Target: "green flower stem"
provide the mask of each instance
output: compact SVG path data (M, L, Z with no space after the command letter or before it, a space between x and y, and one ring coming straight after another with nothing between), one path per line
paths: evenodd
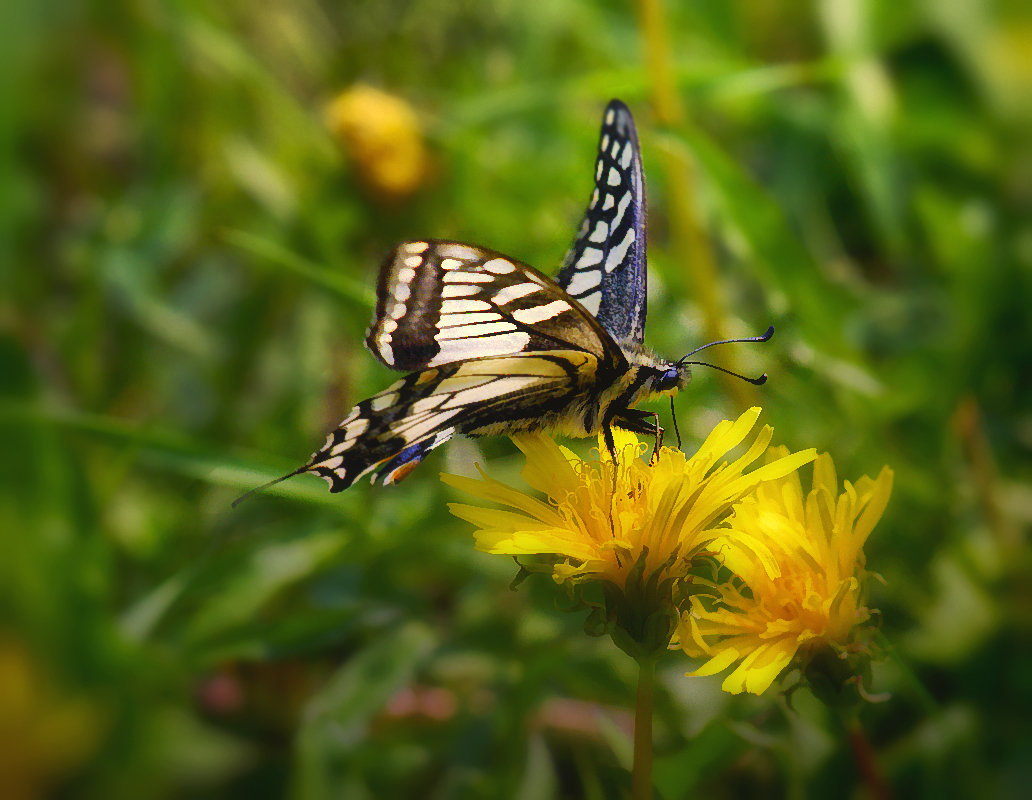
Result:
M635 714L632 777L632 800L649 800L653 797L652 766L653 753L652 746L653 710L655 675L655 666L656 662L654 658L641 658L639 662L639 671Z

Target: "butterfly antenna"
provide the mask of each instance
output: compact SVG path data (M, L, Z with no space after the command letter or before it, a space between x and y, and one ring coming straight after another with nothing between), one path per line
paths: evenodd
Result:
M708 367L740 379L750 384L758 386L763 385L767 380L768 376L765 372L760 377L751 378L730 370L707 362L695 361L682 361L681 364L688 365L695 365Z
M233 501L230 508L235 508L241 503L254 495L297 475L301 474L307 471L307 466L296 469L289 473L250 490Z
M708 343L699 347L685 355L678 363L700 363L698 362L687 362L688 358L697 353L714 346L719 345L733 343L753 343L769 341L773 336L775 328L772 324L762 336L738 338L716 341Z

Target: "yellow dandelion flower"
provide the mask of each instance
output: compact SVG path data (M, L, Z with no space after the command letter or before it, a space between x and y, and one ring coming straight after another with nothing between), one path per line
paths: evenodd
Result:
M811 491L804 497L798 475L788 474L762 485L736 505L724 537L710 545L721 549L724 564L742 580L718 586L719 598L692 597L692 609L682 616L677 636L688 655L709 659L690 675L711 675L738 664L721 687L729 693L763 693L794 659L804 668L815 656L832 648L845 657L856 647L859 627L870 618L870 611L863 605L864 571L863 545L886 507L891 492L893 472L886 466L874 481L865 475L854 485L846 482L840 495L832 457L824 453L816 460ZM737 546L743 535L764 540L774 562L755 558L755 551Z
M399 98L362 84L357 84L339 94L325 109L325 122L331 133L352 158L359 177L372 193L387 201L401 200L411 195L423 182L428 172L428 159L418 118L412 107Z
M485 552L515 556L552 556L552 574L557 583L602 582L610 619L645 650L667 647L677 617L678 584L687 580L695 558L728 534L720 525L730 514L732 507L764 482L782 478L817 457L813 450L783 455L749 472L744 471L764 454L774 431L765 425L738 459L726 461L727 454L743 442L753 429L761 410L753 407L737 420L720 422L691 459L677 449L663 448L650 463L639 457L646 448L631 432L614 431L620 461L615 468L600 434L598 459L585 461L541 433L514 437L514 441L527 458L522 478L548 500L538 499L481 473L481 480L444 474L443 481L481 499L507 506L511 511L451 503L451 513L477 526L476 547ZM773 558L762 540L747 536L742 546L763 563ZM628 642L616 642L629 653ZM672 613L670 626L664 621Z

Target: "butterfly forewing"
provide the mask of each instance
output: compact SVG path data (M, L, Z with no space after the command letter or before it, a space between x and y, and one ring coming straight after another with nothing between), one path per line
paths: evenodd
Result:
M381 268L375 317L366 337L367 347L387 366L401 370L414 370L472 359L560 349L580 349L601 357L616 358L614 346L603 329L551 279L516 260L487 249L446 241L407 242L394 249Z
M617 340L642 341L646 314L646 202L640 150L632 115L623 102L612 100L604 113L595 168L595 187L577 235L565 259L556 282L598 319L604 329Z
M518 261L491 250L455 242L430 240L406 242L395 249L381 267L375 316L365 338L370 351L388 367L411 372L385 391L357 404L305 466L290 475L308 471L326 478L333 492L342 491L366 473L385 484L399 481L428 454L456 434L483 435L542 429L581 437L603 430L613 458L617 458L610 427L619 423L642 433L652 430L651 415L630 408L672 374L680 378L679 366L656 359L640 347L646 314L645 196L639 147L630 110L614 99L605 110L595 170L595 189L579 232L555 281Z
M373 471L373 482L393 483L405 476L429 452L450 439L456 433L476 434L493 433L499 424L507 430L519 430L520 424L559 414L581 396L594 379L600 362L594 355L578 350L479 359L461 363L452 363L410 374L383 392L357 404L303 469L326 478L333 492L343 491L364 475Z

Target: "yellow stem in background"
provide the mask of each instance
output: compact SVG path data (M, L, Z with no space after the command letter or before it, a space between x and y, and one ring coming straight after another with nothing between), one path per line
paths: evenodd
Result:
M677 91L669 43L666 34L667 25L662 0L638 0L639 18L643 36L649 77L652 87L652 100L658 121L663 125L672 127L682 122L684 118L683 108Z
M698 222L699 217L693 194L695 166L683 148L664 146L660 151L666 176L673 256L685 268L674 273L675 288L686 289L699 303L702 310L705 329L705 342L728 338L723 325L724 311L719 294L713 255L707 237ZM684 124L685 112L677 89L669 41L666 34L668 27L662 0L637 0L639 23L642 33L653 104L658 125L672 130ZM740 405L755 405L754 392L751 386L724 374L718 374L726 389Z
M635 715L633 749L632 784L631 800L650 800L653 796L652 767L653 751L652 733L653 729L653 713L655 670L655 658L644 658L639 661L639 671Z

